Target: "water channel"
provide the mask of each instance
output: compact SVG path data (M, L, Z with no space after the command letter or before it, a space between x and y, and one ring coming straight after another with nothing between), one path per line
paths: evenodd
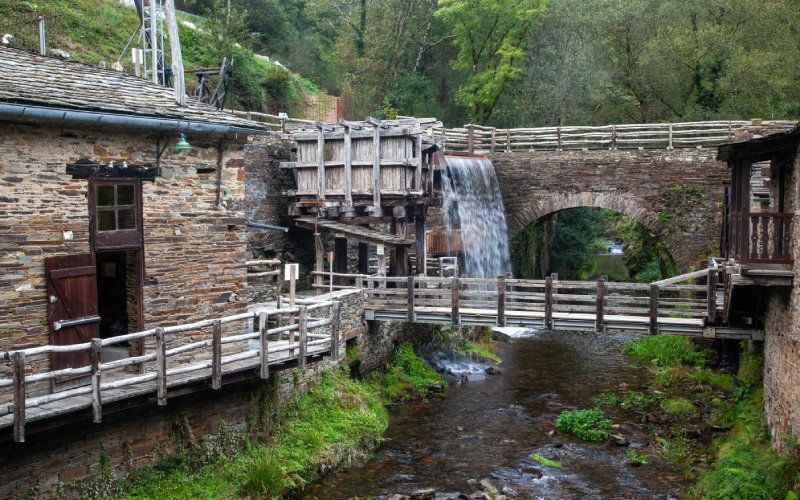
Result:
M400 404L393 409L385 442L372 459L360 466L331 475L305 489L301 498L326 499L370 498L412 493L418 489L435 488L440 498L450 498L443 494L457 492L469 494L481 489L477 482L486 477L511 496L519 498L663 498L675 495L681 482L681 472L656 458L642 468L626 464L625 447L612 444L587 444L554 431L554 420L563 409L594 406L591 398L604 391L622 388L637 389L647 383L644 369L631 364L619 351L630 336L624 335L560 332L530 332L509 342L499 342L498 353L502 358L499 375L481 377L453 386L443 400ZM622 412L606 411L607 415L621 426L613 432L623 435L633 448L642 447L654 438ZM533 452L561 461L564 468L544 467L527 458Z

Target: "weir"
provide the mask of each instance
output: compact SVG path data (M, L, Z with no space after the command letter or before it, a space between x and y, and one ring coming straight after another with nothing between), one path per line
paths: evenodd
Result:
M491 278L508 274L511 270L507 227L502 198L494 168L490 160L480 157L446 156L447 167L443 173L442 189L443 193L446 228L449 236L460 230L461 247L463 251L466 276L472 278ZM448 236L447 241L452 242L454 238Z

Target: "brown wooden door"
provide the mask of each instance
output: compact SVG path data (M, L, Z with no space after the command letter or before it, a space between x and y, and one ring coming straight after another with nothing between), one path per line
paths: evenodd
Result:
M51 257L45 260L45 265L49 310L49 324L51 335L51 343L55 345L67 345L87 342L99 336L96 263L94 254ZM53 369L75 368L88 365L90 361L89 350L70 353L53 353L51 360ZM83 324L72 326L68 324L61 326L56 322L67 322L71 320L80 320Z

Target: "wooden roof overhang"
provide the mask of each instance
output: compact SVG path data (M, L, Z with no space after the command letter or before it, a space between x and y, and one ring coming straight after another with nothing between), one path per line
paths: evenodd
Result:
M348 239L364 243L375 244L382 244L390 246L410 246L415 243L415 239L403 237L386 233L366 227L347 224L339 222L321 219L309 218L297 218L294 223L299 227L314 230L316 229L325 231L345 234Z
M753 163L772 160L776 157L787 156L793 157L797 152L798 143L800 143L800 125L791 131L781 132L758 138L726 144L719 147L717 159L733 165L740 159L746 159Z

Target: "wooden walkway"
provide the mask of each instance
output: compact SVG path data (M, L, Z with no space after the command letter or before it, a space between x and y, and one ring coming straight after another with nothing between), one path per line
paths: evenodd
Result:
M340 330L340 301L299 301L297 306L280 308L260 308L245 313L187 324L158 328L107 339L94 339L89 343L64 346L51 345L0 353L0 358L11 361L13 378L0 378L0 397L6 401L0 404L0 431L12 427L15 442L24 442L26 424L90 408L94 423L103 421L103 405L144 395L153 395L158 405L166 405L170 392L182 386L208 380L213 390L221 388L223 377L246 371L256 371L261 379L269 378L270 367L295 363L303 370L309 359L327 354L338 360L344 342ZM31 373L29 360L38 356L47 356L55 352L74 352L89 349L92 359L90 366L52 371ZM147 353L109 362L101 362L102 347L144 339ZM46 389L54 382L66 378L88 379L86 384L63 390ZM10 394L2 388L10 388Z

